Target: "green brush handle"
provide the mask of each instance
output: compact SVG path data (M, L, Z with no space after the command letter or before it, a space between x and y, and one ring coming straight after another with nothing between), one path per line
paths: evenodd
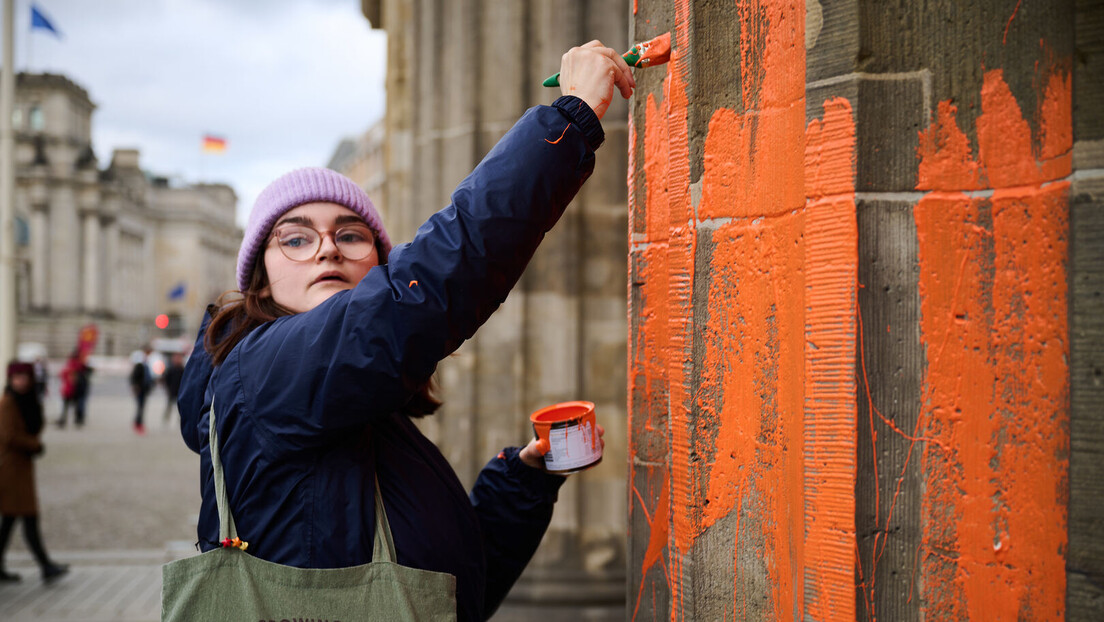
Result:
M635 44L630 50L623 54L622 58L631 66L637 66L641 56L640 44ZM547 87L558 87L560 84L559 80L560 72L558 72L553 75L548 77L542 82L542 86Z

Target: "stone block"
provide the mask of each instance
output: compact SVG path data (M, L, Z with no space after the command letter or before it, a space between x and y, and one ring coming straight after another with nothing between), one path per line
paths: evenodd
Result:
M916 230L911 201L860 201L857 206L859 238L858 269L858 303L862 329L858 359L857 465L855 523L859 560L856 592L860 602L856 609L860 619L921 620L921 615L915 582L919 577L915 571L922 533L920 525L922 481L918 453L921 449L901 434L913 434L920 415L924 357L919 328L920 303L918 281Z
M1099 537L1104 530L1104 412L1100 409L1104 401L1104 176L1075 181L1071 192L1070 223L1070 376L1071 382L1070 411L1070 451L1069 551L1067 564L1069 620L1090 620L1099 615L1104 599L1104 541Z

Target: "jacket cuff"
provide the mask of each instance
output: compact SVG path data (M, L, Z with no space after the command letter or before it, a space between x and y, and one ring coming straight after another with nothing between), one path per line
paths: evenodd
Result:
M598 117L586 102L575 96L567 95L559 97L551 105L559 109L573 122L578 126L583 133L592 151L596 151L604 141L604 131Z
M542 470L528 466L519 458L521 447L507 447L498 455L499 459L504 461L507 475L522 485L524 489L540 494L550 495L554 502L559 489L566 480L566 476L552 474Z

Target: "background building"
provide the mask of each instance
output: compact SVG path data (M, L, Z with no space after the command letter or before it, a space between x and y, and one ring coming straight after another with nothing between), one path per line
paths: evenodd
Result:
M156 337L191 336L197 328L204 305L233 280L236 251L241 235L235 224L236 195L227 185L200 185L176 188L141 171L137 149L117 149L107 169L100 170L91 143L91 118L94 107L86 91L64 76L49 74L18 74L14 118L16 136L17 304L19 310L18 341L43 343L51 357L65 356L75 345L80 327L93 322L101 330L97 354L125 354ZM163 332L154 326L154 316L164 313L173 320Z

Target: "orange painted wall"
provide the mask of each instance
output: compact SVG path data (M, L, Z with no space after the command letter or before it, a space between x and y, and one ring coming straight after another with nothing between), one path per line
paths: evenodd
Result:
M915 209L920 261L921 332L927 360L919 435L929 439L919 449L927 486L923 509L924 531L919 561L925 578L922 598L927 616L946 619L1060 619L1064 617L1068 451L1068 344L1066 271L1071 140L1070 78L1068 69L1056 68L1046 79L1038 133L1034 133L997 69L985 73L981 114L977 119L977 157L957 125L954 105L942 101L935 123L921 136L919 188L928 191Z
M640 286L629 312L637 322L631 343L630 375L639 408L631 408L632 416L657 416L656 393L667 391L670 421L632 427L649 430L669 425L669 485L647 495L633 481L632 511L644 513L650 530L635 593L634 620L642 602L655 599L644 579L654 567L663 566L672 620L697 619L686 591L694 591L695 542L721 520L735 521L733 564L736 577L722 609L725 619L804 617L806 606L821 620L854 618L854 441L855 281L854 124L850 103L840 98L825 103L825 115L805 128L803 4L796 2L736 2L743 25L740 43L744 75L757 77L744 85L742 111L719 108L710 117L705 141L698 203L691 198L688 76L689 2L675 3L674 47L662 98L646 96L643 128L633 128L634 142L642 137L644 161L630 164L644 179L644 197L630 196L630 202L644 203L644 223L634 223L635 280ZM746 584L761 580L771 587L766 606L751 612ZM767 576L743 578L741 556L751 555ZM818 456L818 467L805 470L806 455ZM695 309L694 299L704 300L706 309Z
M695 109L693 5L689 0L675 0L671 60L661 91L641 97L630 143L642 145L629 170L633 265L629 370L634 464L629 511L644 528L632 533L636 583L630 587L632 619L722 619L878 620L875 592L901 586L866 584L891 533L878 534L873 559L857 558L856 481L872 474L856 472L859 353L857 175L856 113L846 97L813 103L823 113L806 123L804 2L735 0L741 27L730 44L741 65L740 104L701 113ZM920 464L922 533L916 555L916 606L926 619L1052 619L1064 617L1068 450L1068 336L1066 290L1070 155L1072 146L1070 71L1058 62L1038 70L1039 114L1027 120L999 70L985 71L974 139L959 129L953 102L938 102L931 124L922 132L915 165L921 198L914 208L919 277L920 331L925 360L917 428L891 430L914 444L909 460ZM707 565L718 558L716 531L726 531L732 542L730 576ZM896 500L894 484L875 493Z

